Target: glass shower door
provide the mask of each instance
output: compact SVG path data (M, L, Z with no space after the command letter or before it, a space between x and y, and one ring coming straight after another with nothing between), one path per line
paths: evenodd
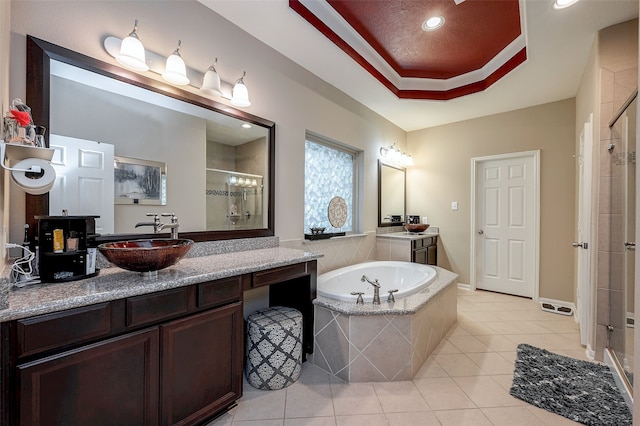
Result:
M611 197L611 205L613 210L620 205L620 223L616 223L615 214L612 214L611 227L611 264L612 286L609 296L610 318L610 328L609 345L615 356L617 362L624 372L629 385L633 381L634 348L634 298L635 276L636 186L636 111L637 99L633 100L614 124L614 132L619 131L619 142L622 149L613 155L613 168L619 167L620 173L612 178ZM622 238L615 238L618 234Z

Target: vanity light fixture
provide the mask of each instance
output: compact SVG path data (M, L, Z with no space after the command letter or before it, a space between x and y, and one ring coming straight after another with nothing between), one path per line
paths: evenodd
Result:
M215 58L214 62L208 69L204 75L203 82L201 89L204 93L212 95L222 96L221 79L215 67L219 58Z
M232 93L231 103L236 106L243 107L247 107L251 105L249 98L248 90L243 80L246 74L246 71L244 71L242 76L236 81L233 88Z
M413 165L413 160L411 155L402 152L395 147L395 142L391 146L385 147L380 148L380 154L383 160L389 163L405 167Z
M553 8L557 10L566 8L573 5L573 4L577 3L578 0L555 0L554 5L553 3Z
M144 46L139 39L137 32L138 21L136 18L134 25L133 31L126 37L122 41L119 52L116 56L116 60L122 65L133 70L140 71L147 71L149 68L146 62Z
M233 105L239 107L251 107L248 91L243 79L246 74L246 70L242 76L233 83L221 79L216 67L218 59L203 73L187 67L180 53L181 45L180 39L176 49L168 58L151 51L145 50L137 35L137 27L138 23L136 19L133 31L123 40L117 37L107 36L103 41L105 50L123 66L134 71L150 71L161 76L169 83L180 86L189 85L201 90L204 95L213 96L219 96L229 101ZM190 81L201 81L202 85L198 87Z
M179 40L176 50L167 58L166 63L165 70L162 74L162 77L169 82L178 85L187 85L191 81L187 78L186 71L186 65L180 54L181 40Z

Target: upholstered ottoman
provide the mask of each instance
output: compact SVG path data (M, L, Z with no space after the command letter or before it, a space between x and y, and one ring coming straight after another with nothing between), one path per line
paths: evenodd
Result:
M300 377L302 366L302 314L296 309L285 307L272 307L256 311L247 318L246 361L245 376L250 385L258 389L269 390L275 390L284 388L295 382Z

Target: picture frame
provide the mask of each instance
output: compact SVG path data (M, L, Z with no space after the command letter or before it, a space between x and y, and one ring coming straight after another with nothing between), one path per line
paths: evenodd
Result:
M161 162L117 156L114 156L114 204L123 204L160 205L166 205L167 201L166 191L167 165L165 162Z

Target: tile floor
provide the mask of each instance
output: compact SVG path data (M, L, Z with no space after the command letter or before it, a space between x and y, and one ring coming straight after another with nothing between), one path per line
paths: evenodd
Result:
M245 382L243 396L235 408L208 426L258 426L353 426L358 425L375 426L382 425L413 426L424 425L481 426L570 425L576 423L525 403L509 395L517 344L526 343L568 356L585 359L584 350L579 342L578 326L572 317L542 311L538 305L527 299L481 291L472 292L458 289L458 321L412 381L380 383L344 383L312 365L305 362L300 380L282 391L258 391ZM390 347L388 356L394 356Z

